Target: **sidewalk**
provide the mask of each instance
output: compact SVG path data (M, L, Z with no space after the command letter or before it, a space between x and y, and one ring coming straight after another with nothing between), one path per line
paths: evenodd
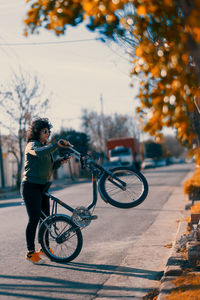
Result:
M176 238L173 245L170 257L168 259L161 282L159 293L156 299L159 300L194 300L200 300L200 265L198 261L192 262L192 257L196 256L200 258L200 248L195 249L196 241L196 237L194 231L188 229L188 223L190 216L190 210L187 209L192 205L191 201L187 200L185 207L185 217L179 224L177 233ZM186 180L192 176L193 172L190 172L184 180Z

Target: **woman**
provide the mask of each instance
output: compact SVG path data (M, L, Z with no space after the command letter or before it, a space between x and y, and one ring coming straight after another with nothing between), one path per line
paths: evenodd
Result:
M49 122L47 118L39 118L33 121L28 130L27 139L27 145L25 151L24 174L21 187L22 196L24 200L29 219L26 229L26 240L28 252L26 254L26 259L31 262L37 264L43 263L43 261L40 257L43 251L37 252L35 250L35 238L37 226L42 215L41 210L48 217L50 213L50 209L49 198L42 193L51 179L54 170L60 167L62 163L64 163L68 160L61 158L55 161L53 159L52 153L60 147L64 148L73 146L68 141L60 139L59 141L53 144L47 144L51 131L52 126Z

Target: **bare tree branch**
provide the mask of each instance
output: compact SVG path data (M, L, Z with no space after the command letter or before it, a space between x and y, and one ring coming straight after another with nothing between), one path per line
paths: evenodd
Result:
M0 105L2 114L5 118L10 120L11 125L8 125L8 123L1 120L0 123L3 127L9 130L11 134L17 140L13 146L13 138L11 138L12 143L7 140L8 152L13 154L17 162L18 167L17 182L18 187L21 180L21 175L23 156L24 149L23 148L23 144L26 136L26 132L29 125L32 119L37 116L45 112L48 106L49 99L45 97L45 100L41 99L44 93L44 88L42 87L38 77L35 75L33 76L29 74L21 72L18 74L14 73L11 81L6 87L5 85L0 87Z

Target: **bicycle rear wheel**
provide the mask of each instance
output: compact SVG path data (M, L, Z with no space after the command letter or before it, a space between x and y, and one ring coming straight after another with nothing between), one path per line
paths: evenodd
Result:
M111 170L111 171L114 176L108 174L104 174L101 178L98 186L101 197L107 202L114 206L121 208L131 208L136 206L140 204L144 201L147 196L148 192L148 184L146 178L140 172L128 167L119 167ZM120 179L123 183L118 182L115 178ZM122 186L124 182L125 186Z
M83 239L82 238L82 234L79 227L74 224L70 218L64 215L57 215L47 218L42 224L39 230L39 242L45 254L52 260L58 262L67 262L71 261L76 258L79 254L82 248Z

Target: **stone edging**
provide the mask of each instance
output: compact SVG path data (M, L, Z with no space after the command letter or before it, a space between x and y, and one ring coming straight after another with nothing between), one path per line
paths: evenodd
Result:
M161 282L159 293L157 300L166 300L166 296L171 292L171 290L175 288L175 284L174 286L173 281L177 276L180 276L183 272L183 271L182 267L185 261L182 254L177 251L178 242L180 241L181 237L183 237L185 233L186 234L188 227L188 222L186 221L187 215L186 209L184 213L183 219L179 224L175 240L172 249L170 257L168 259ZM181 185L183 185L185 181L186 180L192 176L193 172L194 171L190 171L185 177L182 181ZM185 207L189 206L187 204Z

